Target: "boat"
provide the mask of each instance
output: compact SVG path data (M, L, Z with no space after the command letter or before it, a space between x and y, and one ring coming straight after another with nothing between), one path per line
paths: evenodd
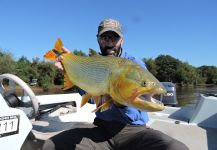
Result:
M18 77L12 74L2 74L0 77L0 140L1 149L8 150L40 150L45 140L65 130L80 127L86 124L92 123L96 115L90 111L95 110L95 105L87 104L80 109L81 96L77 93L63 94L41 95L36 96L28 85ZM150 119L148 126L154 129L159 130L184 143L188 146L190 150L217 150L217 95L215 94L201 94L200 98L194 106L174 107L170 106L166 106L164 110L159 112L148 112ZM23 95L19 97L16 94L16 86L20 86L23 90ZM9 80L9 91L3 85L4 79Z

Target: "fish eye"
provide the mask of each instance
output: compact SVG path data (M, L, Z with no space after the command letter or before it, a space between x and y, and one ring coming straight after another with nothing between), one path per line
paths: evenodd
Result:
M142 87L146 87L147 85L146 81L143 81L141 85Z

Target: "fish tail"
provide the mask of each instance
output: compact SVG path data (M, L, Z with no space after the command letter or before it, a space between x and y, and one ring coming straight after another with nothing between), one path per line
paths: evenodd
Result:
M44 56L44 58L48 59L49 60L55 60L61 55L64 53L66 53L62 50L63 44L60 38L58 38L53 49L48 51Z

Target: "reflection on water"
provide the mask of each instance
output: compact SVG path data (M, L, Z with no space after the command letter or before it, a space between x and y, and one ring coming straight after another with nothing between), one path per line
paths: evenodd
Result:
M195 104L200 97L200 94L209 93L217 93L217 86L198 86L196 87L177 87L177 99L180 107L181 106Z

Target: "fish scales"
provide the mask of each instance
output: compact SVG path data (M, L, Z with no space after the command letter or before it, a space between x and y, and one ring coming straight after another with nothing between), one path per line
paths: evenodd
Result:
M85 105L92 96L97 104L97 110L104 111L110 108L111 105L118 103L123 105L128 106L134 107L143 111L160 111L164 109L163 103L155 99L151 96L162 94L166 92L165 88L161 84L149 71L143 68L139 65L130 60L117 57L96 56L88 57L81 56L77 56L72 53L66 53L62 50L63 44L59 38L56 43L54 48L46 53L44 57L50 60L54 60L61 56L60 59L65 69L64 76L64 89L68 89L74 85L76 85L87 92L82 98L81 106ZM103 104L98 105L100 101L100 97L106 95L110 96L110 99L106 100ZM144 96L142 100L140 96ZM93 54L97 54L95 51Z
M111 66L115 66L113 61L105 62L105 59L104 59L100 57L82 57L76 56L74 60L71 55L66 57L63 61L67 74L69 74L69 77L73 82L84 90L91 87L93 89L91 94L97 95L100 94L107 94L108 92L108 88L109 76L112 71L112 70Z

